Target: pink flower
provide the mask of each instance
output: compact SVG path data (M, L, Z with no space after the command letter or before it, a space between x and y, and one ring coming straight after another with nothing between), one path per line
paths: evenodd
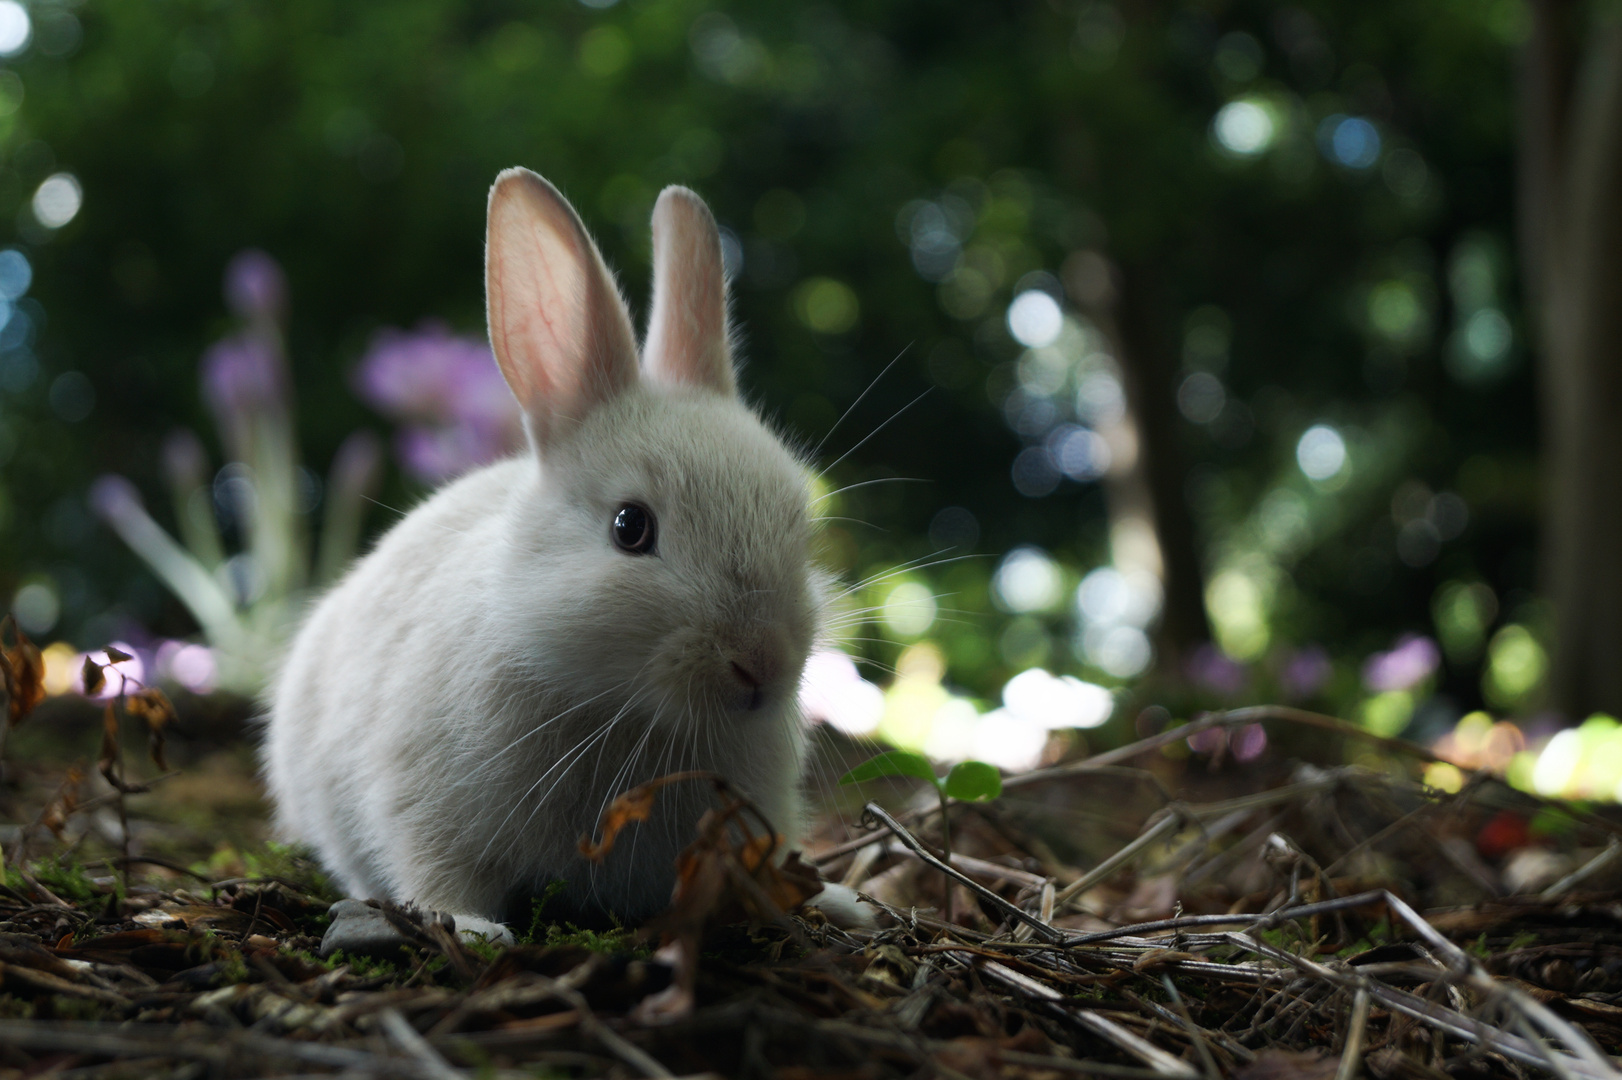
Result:
M1428 637L1417 635L1405 635L1390 651L1371 655L1364 664L1362 676L1365 687L1372 692L1400 691L1409 689L1429 678L1438 668L1441 657L1437 643Z
M288 290L285 275L276 260L262 250L246 249L233 257L225 270L224 293L227 304L234 313L246 319L265 318L280 319L286 311Z
M408 474L434 484L510 453L523 442L519 410L486 342L475 337L453 334L443 324L428 322L409 333L390 328L379 331L351 380L358 395L377 410L403 424L395 440L396 454Z

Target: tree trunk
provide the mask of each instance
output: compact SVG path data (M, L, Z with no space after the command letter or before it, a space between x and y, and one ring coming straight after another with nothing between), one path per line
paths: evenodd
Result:
M1146 269L1111 267L1109 288L1071 289L1073 295L1097 292L1082 305L1086 313L1112 343L1120 368L1132 448L1131 467L1112 470L1105 483L1110 519L1112 549L1121 568L1143 568L1147 561L1162 582L1163 604L1155 641L1162 663L1176 660L1211 637L1204 605L1204 585L1191 514L1186 499L1187 464L1179 450L1175 401L1176 363L1158 328L1161 322L1151 275Z
M1204 604L1204 583L1187 494L1188 464L1180 450L1176 396L1178 367L1173 346L1160 328L1166 323L1157 301L1160 297L1149 271L1131 266L1123 269L1121 295L1117 305L1128 394L1137 412L1142 436L1143 472L1164 562L1165 603L1160 630L1162 649L1171 656L1209 641L1211 634Z
M1537 335L1545 497L1540 571L1553 614L1549 704L1573 721L1596 710L1622 714L1622 21L1611 19L1587 28L1579 63L1576 6L1569 0L1537 0L1532 4L1533 30L1522 70L1519 216L1525 283Z

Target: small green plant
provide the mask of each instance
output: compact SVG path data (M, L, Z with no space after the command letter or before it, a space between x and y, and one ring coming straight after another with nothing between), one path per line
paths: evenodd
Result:
M551 901L566 888L566 882L558 880L550 882L539 896L533 898L530 925L527 931L519 934L518 939L520 944L543 944L554 921L546 916L546 910Z
M606 954L630 954L638 956L651 955L651 950L640 938L637 929L618 926L605 931L582 929L568 923L547 926L542 944L550 947L570 945L583 947L589 950Z
M988 763L972 760L960 762L952 767L944 778L937 777L933 763L920 754L902 750L888 750L849 770L839 781L841 785L858 783L889 776L910 776L928 781L936 790L940 803L942 830L942 848L949 863L951 858L951 840L949 816L949 801L975 802L988 801L999 797L1002 791L1000 771ZM952 919L951 882L948 878L946 893L948 922Z
M74 861L63 861L54 855L33 862L30 871L34 879L64 900L86 902L99 898L102 894L84 867ZM8 867L6 875L8 887L19 889L26 887L23 878L12 868Z
M403 974L408 970L394 959L347 953L343 950L335 950L326 961L329 967L340 965L347 965L352 973L361 978L391 977Z

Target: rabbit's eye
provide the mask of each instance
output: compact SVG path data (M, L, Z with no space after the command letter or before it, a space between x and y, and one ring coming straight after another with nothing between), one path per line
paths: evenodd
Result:
M654 553L656 530L654 515L646 508L632 502L621 506L616 513L612 523L611 534L614 544L622 551L628 554L638 555Z

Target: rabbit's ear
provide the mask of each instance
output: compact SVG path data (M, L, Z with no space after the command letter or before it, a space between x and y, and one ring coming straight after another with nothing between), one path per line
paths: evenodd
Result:
M573 208L549 182L529 170L514 167L499 174L489 197L486 255L487 312L492 346L502 372L528 418L531 433L542 446L598 406L637 379L637 353L629 314L612 276Z
M729 396L736 392L726 320L726 291L719 232L711 212L696 194L684 187L670 185L660 194L652 215L652 243L654 270L653 303L643 355L648 374L662 383L701 386Z

